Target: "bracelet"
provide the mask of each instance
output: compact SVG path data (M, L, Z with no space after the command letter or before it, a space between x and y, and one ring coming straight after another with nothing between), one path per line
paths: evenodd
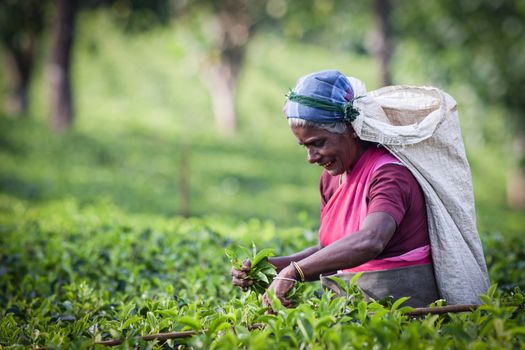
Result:
M285 277L281 277L277 276L272 279L274 280L283 280L295 282L299 282L298 280L290 278Z
M295 261L292 261L291 264L299 275L300 277L300 281L303 282L305 281L305 277L303 272L301 268L299 266Z

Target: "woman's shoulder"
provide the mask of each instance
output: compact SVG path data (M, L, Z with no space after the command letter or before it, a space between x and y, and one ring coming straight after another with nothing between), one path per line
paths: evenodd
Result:
M381 193L390 192L395 192L402 197L411 198L414 196L419 197L423 196L421 188L417 180L408 168L400 163L386 163L380 167L373 173L370 184L369 191Z
M375 170L372 176L372 181L380 179L385 179L391 181L400 181L404 183L409 182L417 182L417 181L409 169L400 162L389 162L384 164L383 164Z

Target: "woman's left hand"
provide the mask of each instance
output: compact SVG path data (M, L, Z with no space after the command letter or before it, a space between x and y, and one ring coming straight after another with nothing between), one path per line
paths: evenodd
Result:
M286 293L293 287L297 280L295 275L295 271L289 267L286 267L276 276L268 288L268 290L273 290L274 294L281 302L283 306L288 307L292 305L291 301L287 300L285 297ZM263 295L263 305L271 309L271 303L268 296L268 291Z

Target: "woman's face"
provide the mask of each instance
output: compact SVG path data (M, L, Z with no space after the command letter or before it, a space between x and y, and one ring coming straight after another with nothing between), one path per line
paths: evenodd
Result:
M299 144L303 146L307 149L307 158L310 163L319 165L325 168L328 173L333 176L340 175L353 167L360 155L359 139L352 136L352 129L343 134L332 133L326 130L313 127L292 127L291 129L297 139Z

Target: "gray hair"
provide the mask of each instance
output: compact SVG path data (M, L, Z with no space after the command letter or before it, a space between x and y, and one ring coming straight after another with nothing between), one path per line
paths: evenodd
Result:
M288 123L290 127L312 127L326 130L332 133L341 134L346 133L349 129L349 124L343 121L339 122L330 122L324 123L316 122L305 120L298 118L288 118Z

